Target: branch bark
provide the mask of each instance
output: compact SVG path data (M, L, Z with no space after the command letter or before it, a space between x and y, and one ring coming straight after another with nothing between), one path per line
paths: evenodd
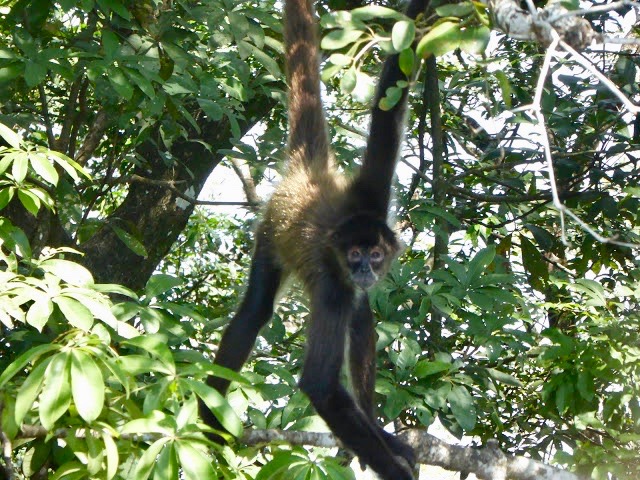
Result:
M493 480L511 479L516 480L585 480L580 476L525 457L506 454L499 449L496 442L489 442L486 446L479 448L452 445L420 429L410 429L399 435L415 449L419 464L439 466L450 471L473 473L480 479ZM271 444L285 444L295 446L309 446L325 448L334 448L342 446L330 432L311 432L270 429L247 429L239 442L249 446L257 446ZM63 438L67 435L67 430L59 429L54 432L49 432L41 426L23 425L17 438L44 438L48 436ZM151 442L161 438L161 434L150 433L142 435L136 434L124 434L119 437ZM81 437L87 435L87 430L77 430L74 435Z
M535 41L546 47L550 45L553 40L554 31L565 41L574 48L581 50L602 36L595 32L588 21L578 16L574 15L557 1L551 1L541 10L528 12L522 9L515 0L489 0L488 4L493 16L495 23L505 34L516 40Z
M201 119L198 124L202 133L189 129L188 139L174 143L169 154L178 161L168 165L158 146L162 144L158 134L140 146L136 151L151 167L151 171L139 168L132 173L139 178L153 178L155 184L138 180L131 183L126 197L120 206L111 214L104 227L93 235L88 241L77 247L85 254L81 261L92 273L97 282L118 283L135 290L142 288L184 228L195 206L195 202L190 201L197 197L208 177L224 157L218 151L232 147L231 126L224 117L221 121L213 122ZM246 132L277 104L275 100L265 97L245 106L245 118L249 119L240 124L241 135ZM147 250L147 257L140 256L125 246L108 223L112 220L138 237ZM193 142L192 138L200 138L205 143ZM211 145L210 150L204 144Z

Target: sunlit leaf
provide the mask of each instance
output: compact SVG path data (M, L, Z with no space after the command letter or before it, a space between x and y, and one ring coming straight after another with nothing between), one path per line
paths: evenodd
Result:
M12 147L16 149L20 149L22 145L22 141L20 136L8 127L2 123L0 123L0 136Z
M431 55L439 56L458 48L460 41L460 27L459 23L446 21L437 25L433 28L421 39L416 48L416 52L418 56L425 58Z
M92 357L80 350L76 349L72 351L71 362L71 389L73 396L74 403L80 416L87 422L93 422L100 414L104 404L105 386L101 370L96 364Z
M406 20L402 20L395 23L393 27L391 37L393 46L398 53L410 47L415 37L415 25L413 21Z
M146 480L151 473L156 463L157 458L160 452L170 440L169 438L161 438L150 445L144 452L137 462L133 477L137 480Z
M243 430L242 422L221 394L213 388L203 383L183 378L182 382L189 388L197 394L211 410L216 417L228 432L237 437L242 434Z
M94 282L92 275L86 268L79 264L68 260L53 258L55 259L49 259L41 263L40 267L44 270L52 273L66 282L72 285L83 286Z
M193 480L212 479L216 477L216 473L209 458L201 451L190 442L184 441L179 441L175 444L180 464L187 480Z
M25 416L32 408L36 399L40 393L44 380L46 371L53 357L49 357L37 364L27 377L19 389L17 394L14 415L15 422L19 425L21 425Z
M53 312L53 304L50 298L43 295L41 298L39 298L32 304L27 313L26 318L26 322L34 327L41 332Z
M321 48L324 50L334 50L342 48L358 40L364 33L362 30L352 30L338 29L330 32L324 36L321 42Z
M55 422L68 410L71 402L71 391L69 378L70 368L70 357L68 351L63 351L54 355L47 369L45 376L45 383L40 396L39 414L42 424L47 430L51 430L54 426Z

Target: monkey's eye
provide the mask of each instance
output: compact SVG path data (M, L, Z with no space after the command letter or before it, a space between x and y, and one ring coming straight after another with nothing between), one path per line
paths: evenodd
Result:
M361 260L362 254L359 248L355 247L351 247L353 248L350 248L347 254L347 258L349 262L357 262Z
M381 261L384 257L384 253L379 247L377 248L373 248L371 251L370 256L373 261Z

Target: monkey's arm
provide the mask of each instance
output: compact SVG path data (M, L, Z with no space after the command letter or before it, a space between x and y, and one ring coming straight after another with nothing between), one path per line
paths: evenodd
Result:
M399 68L399 55L391 55L385 62L378 85L371 114L371 121L368 140L360 173L356 181L358 190L366 201L372 203L368 208L385 217L389 206L391 185L404 133L408 88L403 89L401 98L394 107L387 111L379 109L379 101L385 97L387 89L396 85L399 80L408 80L407 76ZM405 14L410 18L414 19L428 7L430 0L411 0L408 5Z

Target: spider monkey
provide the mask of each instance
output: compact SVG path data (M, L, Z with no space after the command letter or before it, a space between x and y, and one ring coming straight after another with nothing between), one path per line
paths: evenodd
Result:
M348 180L337 171L330 147L326 122L321 101L317 28L311 0L285 0L285 18L286 62L289 87L288 171L267 205L257 232L247 291L238 311L224 332L215 360L216 364L238 371L248 358L260 329L272 317L276 293L287 277L293 274L301 281L310 300L311 321L308 327L306 356L299 386L339 440L385 480L412 480L415 457L412 448L378 426L374 417L375 347L374 320L366 290L385 275L400 249L398 239L387 223L391 184L402 138L407 100L407 88L394 108L384 112L378 105L388 88L407 78L399 69L397 54L385 61L374 103L368 140L361 169L354 179ZM347 343L354 397L341 384L339 379ZM406 14L414 19L428 6L428 0L410 0ZM212 412L200 401L200 413L205 423L218 430L222 428ZM211 376L206 383L224 395L229 385L229 380Z

